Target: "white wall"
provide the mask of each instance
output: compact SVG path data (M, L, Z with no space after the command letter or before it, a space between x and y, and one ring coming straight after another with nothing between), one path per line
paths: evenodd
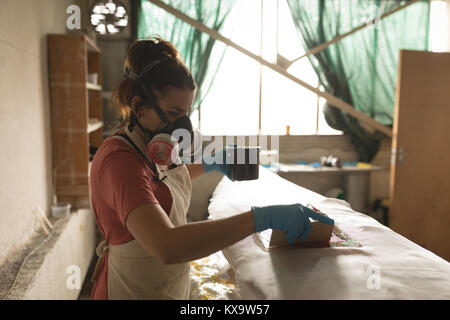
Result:
M0 22L0 143L2 156L0 160L0 267L7 255L13 253L28 240L38 226L32 214L32 210L37 204L48 214L52 193L51 168L51 139L46 33L65 33L66 11L67 6L76 2L69 0L1 0Z

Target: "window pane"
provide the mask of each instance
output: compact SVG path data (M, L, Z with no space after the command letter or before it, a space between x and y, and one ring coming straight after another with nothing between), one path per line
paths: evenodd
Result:
M290 134L316 134L317 95L272 70L265 67L263 68L262 97L262 134L286 134L286 125L290 125Z
M192 123L193 127L194 128L200 129L199 128L199 110L197 109L191 114L190 119Z
M279 0L279 13L278 26L279 30L278 39L278 52L287 59L292 60L301 56L304 52L300 39L300 34L297 30L291 16L290 10L287 4L286 0Z
M341 131L336 130L330 127L326 122L323 112L323 107L327 101L323 98L319 98L319 127L318 134L327 135L340 135L344 133ZM323 88L320 89L323 90Z
M201 129L203 135L235 135L258 134L259 106L259 63L232 48L228 47L219 70L208 94L202 104L201 111ZM260 54L261 21L260 10L261 0L239 0L236 5L237 10L233 10L231 19L236 22L231 31L227 31L227 34L231 34L230 39L239 45L256 54Z
M448 31L449 28L448 23L448 14L447 3L444 1L438 0L434 0L431 2L430 13L430 43L431 51L438 52L442 52L450 50L449 44Z
M318 84L318 78L315 72L310 63L308 58L305 57L293 63L288 69L288 73L292 74L293 75L299 79L316 88Z
M258 133L259 107L259 84L260 70L259 63L230 47L226 52L220 68L208 95L202 103L200 128L204 135L252 135ZM262 134L286 134L286 125L290 125L290 134L316 134L317 118L317 95L268 68L263 67L262 96ZM260 0L239 0L238 9L233 11L236 23L231 36L231 40L256 54L260 53ZM290 59L298 58L304 51L285 0L280 0L279 39L279 53ZM276 31L276 0L265 0L264 5L264 22L263 57L270 61L275 61L276 45L274 38L274 31ZM314 87L317 87L317 77L306 57L294 63L287 71ZM335 130L329 128L320 112L320 128L319 132L325 134L336 134ZM195 123L198 118L198 114L194 113L191 118Z
M232 27L230 39L237 44L259 56L260 52L261 26L261 0L240 0L236 2L236 10L233 10L229 18L232 21L236 21L236 24ZM230 34L228 32L224 34Z
M209 93L202 104L201 111L201 130L203 135L250 135L258 133L259 106L259 63L232 48L228 48L221 66Z
M276 43L277 37L277 19L276 21L277 0L264 0L263 5L264 16L263 17L263 29L262 58L272 63L276 63L277 53Z

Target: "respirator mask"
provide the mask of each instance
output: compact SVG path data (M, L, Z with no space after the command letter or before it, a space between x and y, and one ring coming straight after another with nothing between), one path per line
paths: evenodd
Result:
M130 115L130 123L128 127L129 132L133 132L135 125L138 125L145 135L145 142L150 160L159 165L168 166L178 165L182 163L190 163L197 153L201 152L202 140L200 131L193 128L188 114L172 122L168 118L157 102L156 98L152 94L143 81L144 77L156 66L164 61L173 59L169 57L166 57L150 62L142 71L139 76L130 70L126 70L126 76L136 82L145 96L144 98L156 112L161 120L161 122L157 129L153 131L143 127L139 122L135 113L132 111Z

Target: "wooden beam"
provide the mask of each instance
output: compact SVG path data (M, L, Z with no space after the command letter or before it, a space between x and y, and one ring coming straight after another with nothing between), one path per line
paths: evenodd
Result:
M324 98L333 106L347 113L368 125L378 130L388 136L392 138L392 129L380 123L363 113L357 110L352 106L344 101L326 92L317 89L289 73L283 68L266 60L259 56L244 48L212 29L159 0L147 0L150 2L170 13L185 22L189 24L213 38L224 43L273 70L320 96Z
M359 26L354 29L335 38L325 43L319 45L310 50L301 56L297 58L290 61L286 68L286 69L296 61L297 61L312 54L315 54L325 49L329 46L356 32L365 28L399 11L419 1L424 1L422 0L411 0L405 4L393 10L373 19L370 21Z

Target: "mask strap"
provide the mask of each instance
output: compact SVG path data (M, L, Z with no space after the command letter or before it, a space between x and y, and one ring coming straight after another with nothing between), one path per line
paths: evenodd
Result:
M169 124L169 120L166 115L162 110L156 100L151 94L147 88L143 83L139 82L138 83L140 84L141 88L146 96L147 100L149 100L150 104L155 110L160 118L164 124L165 125Z
M150 162L149 163L152 168L154 172L154 176L153 177L154 181L159 182L160 182L164 181L167 177L168 176L164 176L161 180L159 177L159 172L155 164L147 159L147 158L128 135L118 133L117 135L122 137L126 139L133 147L135 150L139 152L144 159L144 161Z

